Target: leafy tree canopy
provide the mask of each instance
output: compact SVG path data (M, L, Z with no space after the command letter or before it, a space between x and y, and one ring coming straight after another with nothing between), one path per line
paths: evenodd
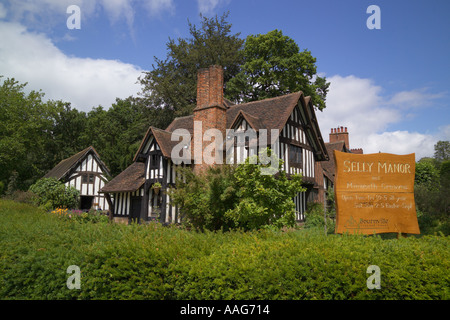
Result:
M147 106L165 109L167 116L166 121L162 127L166 127L175 116L183 116L191 114L196 104L196 78L198 69L207 67L211 65L221 65L224 69L224 81L227 81L236 75L242 62L242 54L241 49L244 41L239 37L239 33L231 34L231 24L226 21L229 13L225 13L220 17L208 18L201 16L201 26L197 27L188 21L190 38L169 39L167 46L167 57L163 60L155 57L156 65L153 65L153 70L145 73L139 80L143 87L141 95Z
M439 162L450 160L450 141L439 141L435 144L434 149L435 149L434 158Z
M265 34L251 35L247 37L244 47L244 62L239 73L227 83L227 88L230 98L236 101L250 101L270 98L298 91L303 91L306 96L311 96L313 104L320 110L324 109L326 96L330 84L326 82L325 78L317 76L316 65L316 59L312 56L310 51L306 50L301 51L295 41L278 30L274 30Z

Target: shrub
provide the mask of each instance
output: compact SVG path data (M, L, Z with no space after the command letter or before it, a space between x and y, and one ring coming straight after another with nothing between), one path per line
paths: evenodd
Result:
M263 150L260 155L247 158L245 162L235 167L226 165L208 168L205 174L196 175L189 169L181 169L176 188L170 191L172 202L180 207L184 218L191 227L200 230L226 230L240 228L244 230L257 229L270 226L276 228L295 226L295 207L292 199L298 192L305 191L301 186L301 175L292 175L289 179L281 168L283 161L271 155L270 150ZM273 157L272 162L276 164L275 169L271 167L267 161L263 162L261 158L266 152L269 157ZM274 170L270 175L262 170Z
M320 203L314 203L310 205L305 213L305 228L317 228L325 231L325 212L324 205ZM335 229L335 221L331 217L332 211L328 212L327 210L326 217L326 226L327 234L334 233Z
M60 208L76 208L78 204L79 194L78 190L71 186L67 187L61 182L54 178L44 178L39 180L28 189L36 195L34 199L35 204L43 208L48 211L53 209Z
M13 200L19 202L31 204L35 203L34 202L34 200L35 194L30 191L15 190L9 195L7 195L3 198Z
M426 236L384 240L380 236L325 235L317 229L307 229L284 232L268 230L244 232L239 231L221 232L192 232L172 227L164 227L158 223L128 225L100 223L79 223L50 214L26 204L0 200L0 299L173 299L184 300L203 299L267 300L350 299L427 299L450 300L450 278L448 272L450 265L450 238L442 236ZM365 283L369 276L366 272L368 265L378 265L381 270L381 290L369 290ZM69 290L66 285L69 275L66 270L69 265L78 265L81 271L81 290Z
M262 227L272 226L276 228L287 227L293 227L295 224L295 205L292 200L297 193L306 190L301 186L302 180L301 175L291 175L289 180L282 167L283 161L277 158L271 153L270 149L266 149L261 151L258 156L254 156L247 158L245 162L237 166L233 175L231 186L223 196L226 200L231 193L231 197L237 200L233 208L228 210L225 215L234 221L236 227L246 230L258 229ZM272 157L271 162L276 164L275 168L261 158L266 156ZM274 170L271 175L262 170Z

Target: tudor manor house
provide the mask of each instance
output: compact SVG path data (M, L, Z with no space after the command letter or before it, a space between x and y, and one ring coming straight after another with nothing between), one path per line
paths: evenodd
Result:
M362 153L361 149L350 149L347 128L340 127L331 129L328 143L324 142L310 97L305 95L301 91L273 98L239 104L234 104L223 97L223 69L220 65L198 70L197 78L197 103L192 115L175 118L169 126L164 130L150 126L147 131L135 155L131 165L101 188L99 192L107 200L110 213L115 220L127 222L133 219L140 221L158 220L163 223L181 223L179 208L171 204L170 197L164 190L175 186L178 165L191 167L197 173L207 168L211 163L188 161L173 158L172 150L180 145L180 141L187 141L183 151L193 160L198 152L203 152L211 142L203 140L205 132L211 129L222 134L224 141L230 138L227 134L231 130L235 133L231 142L231 148L215 150L222 153L223 163L240 163L263 148L269 147L283 162L282 170L286 171L287 175L301 173L306 191L298 193L293 200L295 204L297 221L302 222L308 204L315 202L325 203L327 188L333 187L335 166L333 154L333 149L345 152ZM256 134L254 139L249 139L245 133L250 130ZM156 183L161 184L161 190L152 188ZM261 132L268 132L263 141ZM257 149L250 147L253 142L257 145ZM277 131L276 137L270 135ZM179 132L183 132L183 136L178 136Z

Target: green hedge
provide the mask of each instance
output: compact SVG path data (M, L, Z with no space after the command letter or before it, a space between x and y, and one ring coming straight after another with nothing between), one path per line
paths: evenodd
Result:
M60 218L29 205L0 200L0 299L270 299L450 299L450 266L449 237L437 236L412 237L386 240L376 236L323 235L323 231L301 230L282 232L267 231L255 232L198 233L152 223L148 225L127 225L103 223L81 223ZM369 276L366 272L368 265L378 265L381 270L381 289L369 290L365 284ZM67 289L66 282L69 276L66 272L69 265L78 265L81 271L81 289Z

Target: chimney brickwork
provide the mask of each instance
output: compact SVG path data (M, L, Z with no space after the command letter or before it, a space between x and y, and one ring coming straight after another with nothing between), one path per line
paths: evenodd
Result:
M340 141L344 141L345 147L349 150L350 150L349 141L349 134L346 126L345 128L341 126L342 127L333 128L332 127L331 132L329 135L329 141L330 143L334 143Z
M194 127L193 148L190 149L194 151L193 160L194 158L194 172L198 173L208 167L214 157L214 154L208 154L204 153L204 149L214 141L216 137L211 137L211 141L204 133L210 129L215 129L215 133L220 132L223 138L226 133L226 108L223 102L223 67L214 65L208 68L200 69L197 76L197 105L194 111ZM216 147L214 151L217 153L219 148Z

